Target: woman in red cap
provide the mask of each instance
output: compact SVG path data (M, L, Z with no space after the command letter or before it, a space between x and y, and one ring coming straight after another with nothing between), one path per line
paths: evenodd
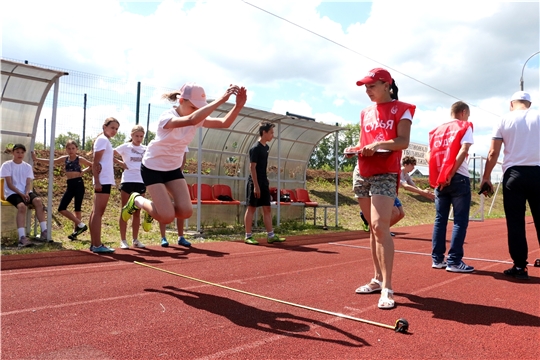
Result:
M375 275L370 282L356 289L356 293L363 294L381 291L381 296L377 306L382 309L389 309L395 306L392 287L392 273L394 254L394 245L390 230L390 224L394 200L397 196L402 150L408 148L412 121L416 106L398 101L398 89L389 72L381 68L374 68L365 77L357 82L358 87L365 85L367 94L374 104L361 111L360 122L361 132L358 146L345 149L345 154L358 154L359 177L355 175L353 188L362 211L371 227L370 242L371 252L374 265Z
M192 206L188 187L181 169L184 156L189 144L193 139L199 127L214 128L228 128L236 118L245 104L247 97L245 88L235 85L231 85L222 96L208 104L203 87L192 83L187 83L178 91L164 94L162 97L178 105L160 115L156 138L150 142L142 159L141 174L145 185L153 201L148 200L136 192L132 193L121 214L123 220L127 221L135 211L142 208L145 212L143 218L143 229L148 231L153 218L164 224L170 223L176 218L182 221L192 215ZM209 118L210 114L229 99L231 95L236 95L236 105L222 118ZM189 241L179 239L179 245L190 247ZM168 247L168 242L162 240L162 247Z

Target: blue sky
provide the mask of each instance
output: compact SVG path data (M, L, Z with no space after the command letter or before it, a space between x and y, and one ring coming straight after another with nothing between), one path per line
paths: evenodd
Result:
M487 155L492 124L507 111L511 94L519 89L519 80L525 60L540 48L539 2L466 1L430 2L386 0L368 2L231 0L130 2L105 0L81 3L65 0L18 2L5 2L2 7L2 56L57 67L110 77L129 78L165 88L179 88L184 82L195 81L204 86L209 97L219 96L230 82L248 87L248 106L283 114L287 111L332 124L358 123L359 111L371 103L362 88L354 83L372 68L382 66L388 68L400 88L400 100L418 105L411 135L412 142L427 143L428 131L449 119L449 108L454 101L463 100L471 105L471 120L475 127L475 144L470 152ZM538 64L540 55L530 59L524 70L525 89L531 93L534 108L540 103Z

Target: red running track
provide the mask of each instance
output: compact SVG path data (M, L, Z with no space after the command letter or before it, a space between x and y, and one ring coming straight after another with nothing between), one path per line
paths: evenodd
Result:
M465 248L466 262L477 269L473 274L457 274L431 268L431 225L397 228L395 243L394 289L397 308L385 311L377 308L378 294L358 295L353 291L373 276L367 234L362 232L328 233L323 235L290 237L285 244L252 246L237 242L200 243L188 250L180 247L119 250L111 255L96 255L86 251L64 251L45 254L2 256L1 359L536 359L540 359L540 268L529 267L530 281L519 281L503 276L502 271L510 267L506 243L506 227L504 219L470 223ZM134 264L134 260L170 271L264 296L391 325L400 317L410 322L409 334L396 333L388 329L275 302L175 276ZM530 262L540 256L539 246L532 220L527 218Z

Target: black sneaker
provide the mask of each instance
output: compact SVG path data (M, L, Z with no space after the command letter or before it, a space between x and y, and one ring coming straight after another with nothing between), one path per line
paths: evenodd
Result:
M511 276L517 279L527 280L529 279L528 272L527 268L519 268L515 266L513 266L513 267L504 271L503 273L508 276Z

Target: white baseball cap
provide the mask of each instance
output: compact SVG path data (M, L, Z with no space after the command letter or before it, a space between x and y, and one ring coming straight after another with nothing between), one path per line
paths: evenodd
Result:
M522 91L518 91L513 94L510 101L519 100L523 100L531 102L531 98L529 93Z
M206 98L204 90L201 86L197 85L194 83L185 83L180 90L181 94L180 97L184 99L189 100L195 107L200 108L204 107L208 104Z

